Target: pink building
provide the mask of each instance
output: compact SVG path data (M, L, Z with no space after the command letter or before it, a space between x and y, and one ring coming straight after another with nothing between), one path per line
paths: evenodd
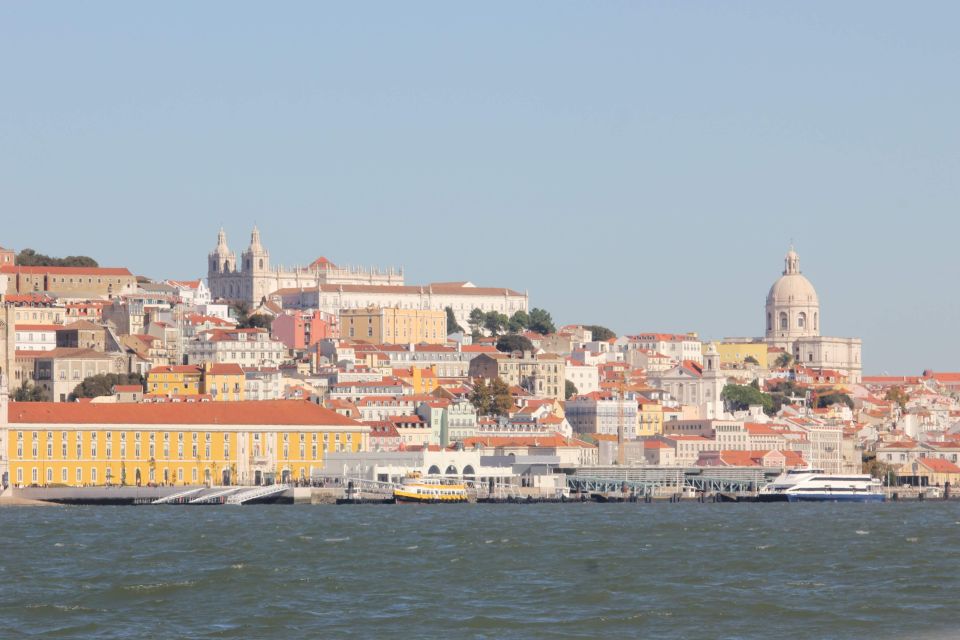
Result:
M272 321L271 330L273 337L281 341L286 347L296 350L306 349L323 339L337 337L337 319L335 315L319 311L301 311L297 310L279 315Z

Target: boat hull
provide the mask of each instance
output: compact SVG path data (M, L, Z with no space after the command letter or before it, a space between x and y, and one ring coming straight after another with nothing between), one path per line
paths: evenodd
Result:
M885 502L885 494L850 494L846 495L840 494L817 494L793 493L787 495L787 500L792 503L795 502L857 502L861 503L872 502Z
M406 496L395 494L394 497L394 501L399 504L460 504L468 502L467 497L461 497L445 499L441 499L424 496Z

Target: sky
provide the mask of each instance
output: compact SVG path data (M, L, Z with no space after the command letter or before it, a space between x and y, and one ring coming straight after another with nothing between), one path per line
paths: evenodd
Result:
M407 283L459 280L529 291L531 305L548 309L558 323L604 324L619 333L696 331L704 338L763 335L765 298L792 240L819 295L824 335L862 337L865 374L960 370L960 303L957 298L960 177L958 2L483 2L250 3L232 2L0 2L0 245L55 255L81 254L152 277L200 277L221 224L238 254L257 223L274 264L306 264L321 254L341 264L405 266Z

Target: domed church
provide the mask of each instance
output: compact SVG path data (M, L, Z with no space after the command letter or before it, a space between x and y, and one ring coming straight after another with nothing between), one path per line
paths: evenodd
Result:
M861 352L862 343L860 338L846 338L824 337L820 335L820 304L815 288L800 270L800 257L791 245L785 257L783 274L772 285L767 296L765 314L765 340L770 345L784 349L794 357L797 364L812 369L838 371L845 374L851 384L860 382L862 375Z

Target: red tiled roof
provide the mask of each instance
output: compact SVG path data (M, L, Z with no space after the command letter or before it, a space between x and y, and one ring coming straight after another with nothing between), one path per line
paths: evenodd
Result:
M148 404L97 404L83 405L76 403L15 403L10 406L9 419L11 424L126 424L131 425L150 424L249 425L275 426L280 425L329 426L360 427L360 423L305 400L267 400L259 401L172 403Z
M0 272L6 273L43 274L71 275L84 276L128 276L132 277L132 273L126 268L61 267L43 266L27 266L5 265L0 267Z

